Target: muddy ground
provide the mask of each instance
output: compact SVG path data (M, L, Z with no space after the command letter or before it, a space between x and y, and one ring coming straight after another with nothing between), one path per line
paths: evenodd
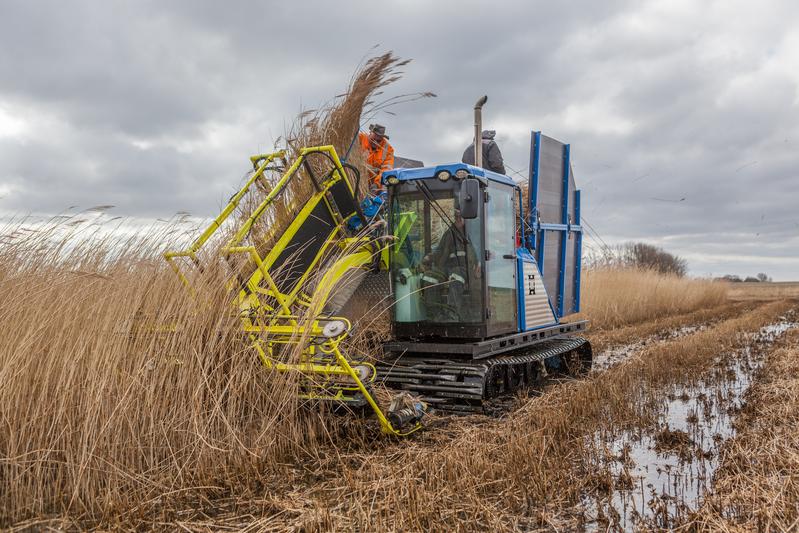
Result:
M542 389L517 397L501 416L435 417L426 431L410 439L392 440L380 436L363 420L343 425L324 448L309 450L306 457L255 482L229 483L147 503L117 519L112 527L188 531L282 531L361 530L413 531L542 530L627 531L668 529L789 531L799 525L799 439L792 437L799 408L799 395L792 391L799 382L799 302L795 300L744 300L707 310L667 317L611 331L595 331L588 334L595 348L595 366L588 378L549 383ZM80 528L86 525L62 519L19 523L18 530L48 527ZM756 467L745 461L750 456L760 457Z
M716 473L723 462L724 452L735 440L738 432L747 428L739 416L755 384L759 384L775 350L783 349L787 342L796 342L796 337L787 334L799 326L796 309L777 316L769 325L743 333L747 341L737 349L714 356L712 367L702 374L674 383L664 390L659 411L653 425L619 432L603 429L590 437L598 450L599 467L607 470L609 483L607 494L585 494L584 503L586 529L638 530L643 529L678 528L692 521L706 498L713 495ZM609 348L599 356L598 372L622 358L636 355L642 344L638 342ZM684 325L661 335L655 342L664 342L713 327L706 323Z

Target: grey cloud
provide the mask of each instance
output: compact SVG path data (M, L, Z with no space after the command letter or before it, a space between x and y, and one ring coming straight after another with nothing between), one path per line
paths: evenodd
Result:
M792 53L787 41L799 8L779 2L769 7L730 3L686 6L635 2L409 2L293 3L234 2L5 2L0 20L0 108L13 114L23 109L45 117L17 137L0 137L0 190L11 190L0 202L3 211L58 211L69 205L115 204L123 215L168 216L180 209L211 216L245 172L247 154L267 148L302 108L313 107L344 90L356 62L376 43L414 61L388 95L429 89L439 98L414 102L375 117L388 124L397 153L433 163L458 159L470 133L472 104L480 94L490 94L484 120L493 127L510 167L526 173L530 128L571 143L578 182L585 191L585 217L606 241L650 240L690 257L698 274L725 266L733 255L755 272L757 258L779 270L784 278L797 277L795 199L799 193L795 144L799 142L798 78L786 59Z

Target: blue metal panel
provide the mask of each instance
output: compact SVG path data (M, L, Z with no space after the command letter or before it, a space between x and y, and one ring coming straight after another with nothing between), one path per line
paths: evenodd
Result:
M528 186L530 222L532 229L530 237L529 247L534 250L537 248L538 220L538 215L537 206L538 204L540 156L541 132L531 132L531 153L530 157ZM541 263L539 255L539 265Z
M537 261L541 275L544 276L544 253L546 237L546 231L540 231L539 236L540 242L538 243L537 254Z
M520 248L516 250L517 260L517 315L518 319L517 324L517 331L520 332L524 331L526 322L525 298L523 272L523 259L525 256L529 256L529 252L524 248Z
M576 248L575 259L576 263L575 267L574 290L574 308L575 312L580 312L581 267L582 243L582 231L576 232ZM581 197L580 190L575 190L575 224L579 225L581 222Z
M519 237L518 235L520 245L524 246L526 242L525 237L524 211L523 200L523 195L520 187L517 191L519 202Z
M401 181L405 181L423 179L427 179L435 177L437 173L443 170L447 170L454 175L457 170L466 169L470 175L503 184L517 187L516 183L508 176L463 163L452 163L418 168L408 168L392 169L384 172L382 178L384 183L391 177L395 177Z
M570 144L564 145L563 167L563 196L561 222L563 225L567 225L567 230L562 232L562 236L560 244L560 262L558 284L559 282L559 290L557 308L557 317L560 318L564 315L564 307L567 247L569 234L568 228L569 220L568 212L569 194L570 156Z

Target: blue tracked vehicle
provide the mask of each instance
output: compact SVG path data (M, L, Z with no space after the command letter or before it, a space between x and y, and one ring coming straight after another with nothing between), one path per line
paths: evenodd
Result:
M508 393L532 383L552 371L584 374L591 366L591 345L576 334L586 329L586 321L562 322L563 318L579 311L582 232L580 221L580 192L576 189L570 162L570 147L535 131L532 135L527 202L520 186L507 176L462 163L388 171L383 177L388 189L389 232L395 237L390 249L390 277L394 304L392 308L393 340L385 344L386 362L377 366L378 378L389 386L413 392L433 407L453 411L481 411L485 400Z
M244 338L269 372L297 374L299 398L353 408L366 406L374 412L385 434L407 435L423 427L422 418L431 409L452 412L481 412L486 401L534 383L551 372L581 374L591 367L590 343L577 335L586 328L586 322L562 320L579 311L582 238L580 199L571 170L569 146L536 132L532 134L528 194L510 178L481 168L481 111L485 96L475 108L475 166L459 163L425 167L394 169L383 174L388 196L359 198L359 170L341 161L332 145L294 149L295 160L289 165L286 151L251 156L252 171L246 182L202 234L186 249L163 254L192 295L196 293L192 279L180 265L203 269L202 259L216 257L232 268L228 284ZM356 317L386 306L391 303L392 340L383 346L384 354L347 355L350 332L364 322ZM398 391L388 406L379 404L373 392L378 382ZM307 199L285 194L298 179L310 185ZM226 221L236 225L219 246L207 246ZM284 227L271 223L289 208L294 216ZM246 205L256 206L247 217L230 217ZM263 191L250 205L242 201L254 189ZM253 227L267 228L267 235L253 235ZM377 298L374 307L367 302L370 293Z

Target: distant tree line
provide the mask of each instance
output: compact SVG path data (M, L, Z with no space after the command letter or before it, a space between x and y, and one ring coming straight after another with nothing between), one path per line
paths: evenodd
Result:
M747 276L743 278L737 275L731 275L729 274L715 279L722 280L732 282L771 282L772 278L764 273L759 273L755 276Z
M652 270L660 273L674 275L681 277L687 275L688 265L686 260L663 249L643 242L632 242L614 247L606 247L599 253L587 253L587 266L600 266L616 268L636 268Z

